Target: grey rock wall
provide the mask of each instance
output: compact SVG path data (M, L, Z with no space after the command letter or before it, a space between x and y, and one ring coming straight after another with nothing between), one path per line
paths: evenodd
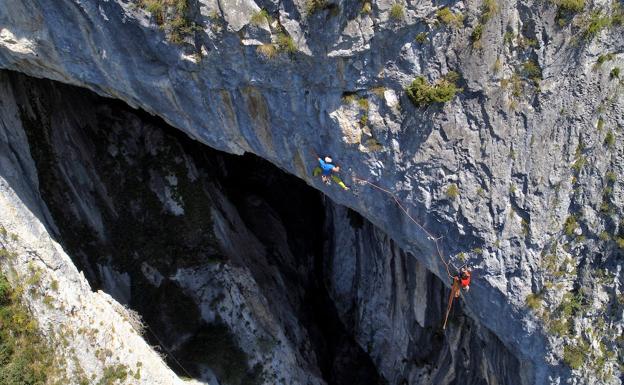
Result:
M28 164L36 169L36 181L26 192L41 196L38 200L49 214L50 230L88 278L92 288L100 288L140 313L149 328L144 337L167 353L169 363L177 371L212 383L239 384L299 384L303 383L416 384L488 383L494 381L514 384L520 364L495 336L464 315L459 304L451 315L448 333L439 332L447 294L442 283L412 256L405 254L383 233L353 211L322 201L317 191L263 163L227 158L172 132L172 128L117 103L99 98L84 90L6 72L3 79L16 111L10 133L24 139L10 141L13 151L34 157ZM59 323L87 349L100 352L109 346L75 333L72 324ZM52 292L48 295L60 304L55 312L42 310L40 317L72 317L62 297ZM91 369L106 363L86 354L81 361ZM123 359L143 362L145 353L138 349ZM299 196L280 197L278 186L287 186ZM109 321L100 314L91 319L92 324ZM63 281L63 293L77 290ZM16 168L14 163L2 170L6 175ZM7 184L18 186L21 178L12 178ZM197 202L202 202L209 210L199 210ZM56 273L43 267L46 277ZM133 342L127 341L128 350L134 351ZM198 214L205 217L203 222L196 222ZM122 332L114 340L125 338Z
M527 367L525 375L535 383L564 382L571 374L562 360L565 346L589 341L585 363L600 362L597 369L585 364L573 373L572 384L595 381L618 382L617 360L602 352L621 351L614 338L621 330L620 277L621 253L614 241L619 237L622 202L622 96L620 80L609 75L612 69L622 65L621 27L613 26L586 40L581 36L592 8L613 12L610 2L588 2L585 12L558 26L556 6L550 2L500 1L497 11L484 27L479 49L469 38L479 22L482 3L474 1L447 4L467 17L459 30L436 22L435 11L442 5L424 1L404 3L405 20L389 19L390 1L373 2L371 15L361 14L359 2L336 2L337 13L327 9L306 17L303 2L225 4L205 1L190 2L189 16L201 27L183 44L172 44L146 12L127 1L7 1L0 5L0 67L83 86L156 114L203 143L232 153L253 152L320 189L338 203L354 208L441 278L445 277L444 267L434 253L432 242L400 212L393 201L366 186L357 186L353 194L322 185L308 173L315 163L312 151L331 154L342 164L347 181L355 187L352 175L366 177L395 192L432 232L443 237L444 253L455 262L466 257L478 277L465 301L467 313L498 337ZM401 91L418 74L434 80L451 70L462 73L462 94L447 105L415 109ZM269 59L257 53L257 46L277 38L277 25L249 26L250 10L266 8L295 41L299 51ZM552 333L552 321L560 318L563 295L577 296L581 291L583 307L575 308L564 333ZM366 127L356 122L365 112L341 99L346 91L368 99ZM543 78L537 88L522 69L529 58L540 66ZM544 300L542 311L528 310L526 296L538 292ZM459 186L459 197L452 199L445 193L452 182ZM614 59L596 67L598 55L613 52ZM578 220L566 235L564 224L571 215ZM549 271L546 256L553 256L556 271ZM428 35L424 43L414 40L421 31Z

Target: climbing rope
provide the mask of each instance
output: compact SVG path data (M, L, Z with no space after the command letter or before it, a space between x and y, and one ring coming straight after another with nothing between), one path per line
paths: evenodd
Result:
M450 272L450 265L458 272L461 270L454 265L452 261L447 261L444 257L439 241L442 237L437 237L427 230L426 227L413 217L409 212L405 205L401 203L400 199L391 191L380 186L366 179L353 175L352 176L353 180L362 184L366 184L386 194L392 198L396 204L411 221L415 224L427 235L430 240L434 242L438 257L445 267L448 277L453 280L453 284L451 288L449 300L442 329L445 330L450 312L455 298L460 290L458 283ZM315 157L319 159L318 154L312 150Z
M445 330L447 323L448 317L450 313L454 299L460 289L459 288L456 281L454 281L452 285L446 312L444 321L442 329Z
M151 329L147 323L144 323L145 327L156 340L158 343L160 348L164 349L168 356L172 358L173 360L182 370L188 377L189 378L194 378L194 376L189 373L184 366L180 363L172 353L162 342L158 337L155 332Z
M364 184L367 184L379 190L392 197L394 201L397 205L413 223L415 223L428 237L428 238L434 242L438 256L444 265L446 269L447 274L450 278L454 278L450 273L449 262L446 261L442 253L439 243L439 241L443 237L436 237L430 232L419 222L412 216L406 208L401 202L395 194L388 190L379 186L374 183L362 178L360 178L355 175L351 177L356 181L358 181ZM457 268L453 264L453 267Z

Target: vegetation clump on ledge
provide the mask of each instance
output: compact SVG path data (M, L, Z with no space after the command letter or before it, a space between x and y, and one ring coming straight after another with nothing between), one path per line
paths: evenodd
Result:
M280 32L277 36L274 43L263 44L257 47L256 52L265 59L270 60L275 58L281 53L286 53L290 55L294 55L298 50L297 46L293 38L284 32Z
M325 0L307 0L306 3L306 16L310 16L315 13L324 9L327 7L327 1Z
M25 307L20 302L20 294L22 290L12 288L5 276L0 273L0 383L4 385L45 384L50 376L54 374L53 355L43 338L40 336L37 324Z
M251 16L250 23L255 26L259 26L264 24L265 23L271 24L272 20L272 19L267 10L265 9L261 9L261 10L255 13Z
M443 7L436 12L436 16L439 21L444 24L456 28L460 28L463 24L464 20L464 16L459 12L456 13L451 11L448 7Z
M398 3L394 3L391 7L390 9L390 13L389 14L391 19L398 21L403 20L405 17L405 11L403 5Z
M194 31L198 29L198 26L188 18L189 0L138 0L138 6L149 12L154 18L156 22L162 28L168 31L170 41L178 44L183 42L188 37L192 35Z
M583 11L583 10L585 6L585 0L553 0L554 3L558 6L561 11L577 13Z
M428 105L434 103L444 103L452 100L461 89L457 87L456 83L459 78L458 74L454 72L450 72L442 78L438 80L435 84L431 84L422 76L417 77L406 89L406 92L411 101L418 107Z

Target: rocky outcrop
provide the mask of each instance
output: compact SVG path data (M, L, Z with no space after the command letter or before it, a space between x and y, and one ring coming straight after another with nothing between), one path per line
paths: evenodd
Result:
M391 199L365 186L355 188L355 195L322 185L308 174L315 161L311 151L332 153L341 163L351 184L353 175L365 177L395 191L427 228L443 238L445 254L455 261L465 259L474 266L478 278L465 300L467 314L492 333L523 363L522 376L533 383L562 382L571 376L572 383L596 381L619 382L616 356L621 350L615 337L622 330L620 256L622 200L622 92L616 69L622 63L621 26L599 29L589 9L604 8L603 15L618 12L605 2L587 2L585 12L577 15L561 11L551 2L502 2L489 12L481 3L469 1L451 4L451 10L466 16L459 29L436 20L437 5L427 2L401 4L403 17L391 18L392 3L385 0L370 3L371 13L359 13L360 5L350 1L332 3L308 16L303 2L226 4L221 2L191 1L185 16L199 25L179 43L168 42L172 32L166 23L162 32L147 12L127 1L8 1L0 5L0 66L89 88L154 113L203 143L232 153L253 152L322 190L336 202L358 211L439 277L447 275L430 239L403 215ZM460 72L462 93L450 103L416 109L401 91L415 76L422 75L433 81L452 70ZM299 50L288 55L267 44L284 37L284 30ZM272 20L251 23L250 10L265 8ZM577 369L572 373L562 361L567 345L568 363ZM579 352L582 365L568 360ZM447 193L452 184L458 187L456 195Z
M143 339L140 320L130 311L102 291L93 292L91 287L62 247L48 233L57 227L39 194L37 170L31 156L20 113L32 114L32 110L20 110L26 106L17 104L19 90L12 88L7 73L0 73L0 93L3 101L0 107L0 205L1 246L11 254L8 259L3 252L0 267L9 277L13 284L24 291L23 297L45 337L51 343L59 371L57 380L66 383L97 383L103 378L122 379L129 384L190 384L179 379L164 363L162 359Z

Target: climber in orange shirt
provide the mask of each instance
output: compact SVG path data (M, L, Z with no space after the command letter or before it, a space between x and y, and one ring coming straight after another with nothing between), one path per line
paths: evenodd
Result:
M455 298L458 298L460 296L460 292L459 288L463 289L464 291L468 291L470 287L471 278L471 274L470 270L466 267L461 267L459 274L452 278L454 281L453 286L457 288L454 292L455 292Z

